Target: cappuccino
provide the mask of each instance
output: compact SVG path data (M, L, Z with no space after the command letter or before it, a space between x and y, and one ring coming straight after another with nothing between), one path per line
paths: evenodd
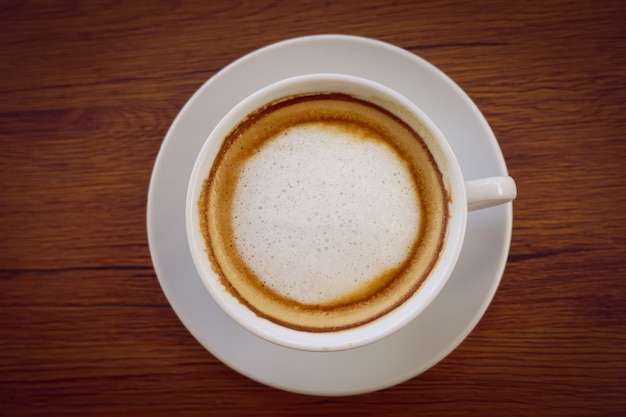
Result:
M211 264L224 286L243 304L258 315L286 327L312 332L328 332L352 328L372 321L399 306L420 288L437 261L444 242L448 220L448 194L440 171L426 143L415 130L390 112L372 103L339 93L321 93L286 98L269 104L251 114L227 135L204 183L198 204L201 226Z

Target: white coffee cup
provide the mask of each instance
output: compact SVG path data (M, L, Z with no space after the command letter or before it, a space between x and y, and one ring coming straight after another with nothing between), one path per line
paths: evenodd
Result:
M190 178L186 203L186 224L189 247L199 276L214 300L232 319L249 331L266 340L285 347L311 351L331 351L351 349L377 341L393 333L417 317L437 296L453 271L463 244L468 212L510 202L516 197L516 184L509 176L493 177L470 181L465 181L454 153L440 130L416 105L399 93L385 86L363 78L338 74L310 74L282 80L259 90L242 101L227 113L215 127L204 144L197 158ZM368 323L340 331L316 332L292 329L258 315L241 302L227 289L214 269L207 254L206 243L200 224L198 202L206 179L225 138L229 132L250 114L267 104L281 98L318 92L335 92L357 97L383 107L418 131L425 140L443 174L450 198L448 207L449 213L445 242L435 265L422 286L405 301L391 311Z

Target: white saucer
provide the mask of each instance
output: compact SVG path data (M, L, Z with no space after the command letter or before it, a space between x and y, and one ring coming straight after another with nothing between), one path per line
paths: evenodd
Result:
M196 155L215 124L236 103L256 90L279 79L301 74L320 72L346 73L372 79L399 91L419 105L441 128L455 151L466 179L507 174L506 166L498 144L489 126L477 108L459 87L435 67L409 52L382 42L352 36L324 35L293 39L265 47L234 62L215 75L198 90L183 108L166 135L155 164L149 191L147 213L148 238L154 267L161 285L171 305L185 326L206 349L231 368L258 382L287 391L315 395L347 395L365 393L389 387L415 377L440 361L463 341L482 317L496 292L507 260L512 230L512 208L511 203L469 214L465 244L456 269L443 290L430 307L413 322L398 332L376 343L349 351L312 353L283 348L256 337L232 321L212 300L197 274L187 246L184 215L187 184Z

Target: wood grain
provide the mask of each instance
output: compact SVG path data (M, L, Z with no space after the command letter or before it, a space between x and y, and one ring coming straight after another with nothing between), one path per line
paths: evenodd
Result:
M450 415L617 416L626 414L626 139L626 8L621 1L466 2L462 1L220 1L206 2L30 1L8 0L0 4L0 316L0 416L104 415ZM229 369L201 347L176 317L158 285L148 250L145 223L147 191L153 164L166 130L184 103L202 83L239 56L278 40L317 33L345 33L371 37L395 44L427 59L451 76L476 102L494 130L520 193L514 205L514 230L509 261L501 285L485 317L459 348L431 370L394 388L355 397L322 398L291 394L261 385Z

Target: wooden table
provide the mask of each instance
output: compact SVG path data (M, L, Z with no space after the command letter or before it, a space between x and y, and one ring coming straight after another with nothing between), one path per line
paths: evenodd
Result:
M32 2L9 0L0 5L0 398L0 416L235 415L447 415L606 416L626 414L626 59L626 7L622 1L463 2L363 1L348 2L285 1L141 2ZM493 128L518 188L510 257L498 291L488 311L469 337L451 354L427 372L392 388L357 396L327 398L295 394L271 388L240 375L212 356L191 336L167 302L152 265L146 234L146 198L153 165L166 131L181 108L199 86L233 60L264 45L297 36L323 33L343 33L376 38L402 47L432 62L458 83L477 104Z

